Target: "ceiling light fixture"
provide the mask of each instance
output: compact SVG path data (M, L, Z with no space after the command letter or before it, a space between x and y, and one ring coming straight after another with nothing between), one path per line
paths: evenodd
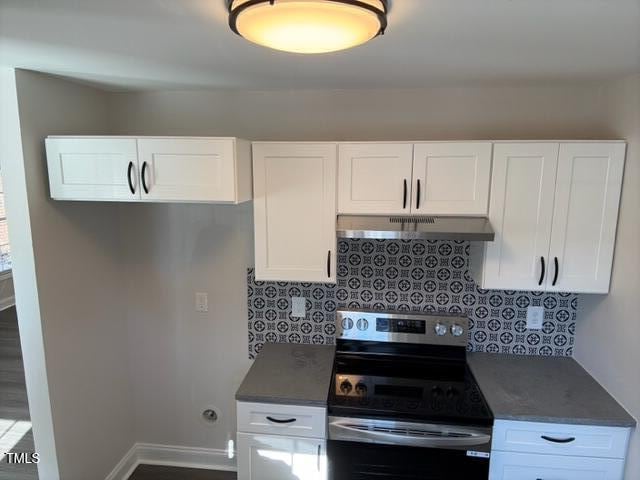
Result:
M278 50L303 54L325 53L347 49L362 44L383 33L387 26L388 0L228 0L230 28L237 34L254 43Z

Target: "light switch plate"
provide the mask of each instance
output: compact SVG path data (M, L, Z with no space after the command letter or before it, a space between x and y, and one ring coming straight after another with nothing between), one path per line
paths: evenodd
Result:
M544 307L528 307L527 312L527 329L538 330L542 328L544 316Z
M292 311L291 315L294 317L304 318L306 315L306 299L303 297L292 297Z
M196 292L195 295L195 308L197 312L208 312L208 294L203 292Z

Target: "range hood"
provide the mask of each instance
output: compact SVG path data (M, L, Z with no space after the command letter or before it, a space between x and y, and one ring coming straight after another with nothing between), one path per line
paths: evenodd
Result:
M486 217L441 216L376 216L354 215L339 215L337 221L337 236L344 238L396 239L455 240L478 241L494 241L494 232L489 221Z

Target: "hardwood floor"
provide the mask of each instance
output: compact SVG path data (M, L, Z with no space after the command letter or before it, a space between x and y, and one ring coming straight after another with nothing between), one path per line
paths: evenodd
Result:
M15 306L0 312L0 455L4 455L7 446L11 452L34 452L33 436L29 424L23 422L30 422L30 419L25 382ZM38 480L37 468L35 464L9 464L5 455L0 462L0 480Z
M134 472L129 478L129 480L236 480L237 476L235 472L229 472L198 469L183 468L149 465L139 465Z

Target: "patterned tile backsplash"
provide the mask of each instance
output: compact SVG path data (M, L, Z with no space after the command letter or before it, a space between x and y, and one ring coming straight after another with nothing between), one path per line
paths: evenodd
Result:
M469 242L439 241L418 241L340 239L338 243L337 272L337 284L286 282L260 282L255 280L254 269L248 269L249 356L253 359L265 342L279 342L329 344L335 343L335 310L343 308L358 308L402 311L462 313L470 318L468 351L538 355L571 356L573 351L578 294L481 290L467 273L469 252ZM527 330L526 325L527 306L544 306L543 328L539 330ZM291 317L291 297L306 297L306 318Z

